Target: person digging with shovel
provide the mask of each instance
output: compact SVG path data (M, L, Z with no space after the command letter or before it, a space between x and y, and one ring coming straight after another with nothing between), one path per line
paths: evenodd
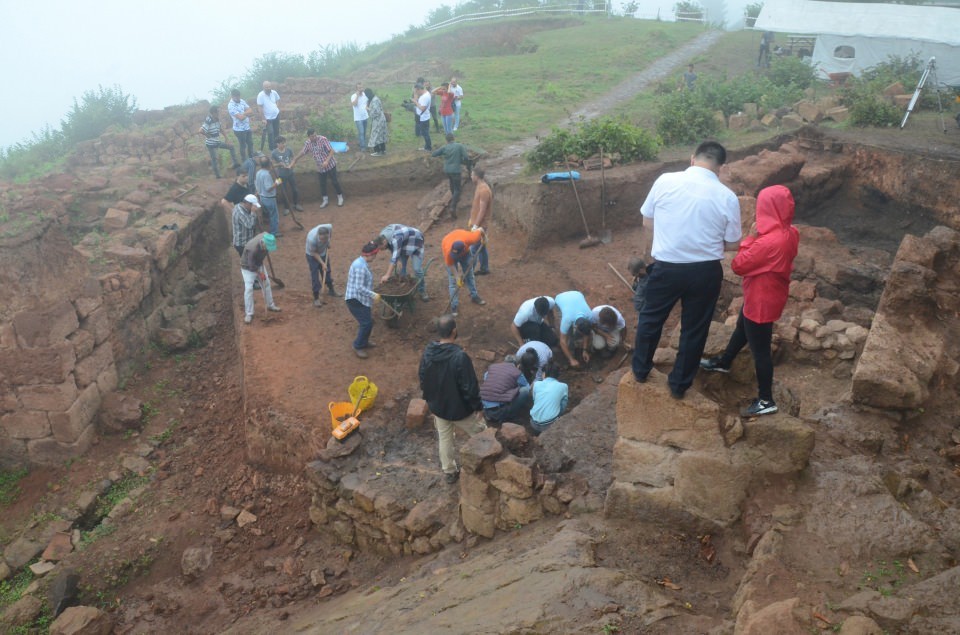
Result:
M484 232L479 229L474 231L456 230L450 232L442 239L441 248L448 275L448 286L450 297L450 312L455 318L458 314L459 296L460 289L465 283L470 293L472 302L478 305L485 305L486 301L479 296L476 286L474 275L474 268L475 260L470 248L475 245L480 244L483 240ZM461 273L457 273L458 267Z
M327 294L336 297L340 296L333 284L330 266L329 250L332 233L332 224L320 224L310 230L307 235L305 244L306 258L309 268L312 287L313 306L320 308L324 303L320 298L320 292L324 284L327 286Z
M244 282L244 306L245 312L244 323L249 324L253 321L254 307L254 282L259 279L267 309L271 312L280 312L273 299L270 279L263 264L269 253L276 250L277 246L276 239L271 233L259 233L246 243L241 255L241 271Z

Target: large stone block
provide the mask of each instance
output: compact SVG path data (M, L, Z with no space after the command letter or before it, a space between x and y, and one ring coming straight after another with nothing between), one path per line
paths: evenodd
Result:
M799 472L806 467L815 445L815 433L812 427L785 413L781 413L751 421L744 421L743 426L745 430L744 437L731 448L733 462L749 467L753 473L788 474Z
M14 316L13 321L19 346L23 348L48 347L59 343L79 327L79 323L75 307L68 301L64 300L43 311L24 311Z
M171 261L171 259L174 255L178 238L178 232L172 231L163 231L156 239L154 247L154 256L157 266L160 271L166 270Z
M683 527L690 531L715 529L716 526L693 514L680 503L677 499L674 487L651 488L646 486L614 481L608 489L604 505L604 513L607 517L635 520L674 527Z
M17 389L17 394L24 407L30 410L63 411L69 409L77 398L78 392L73 376L71 374L64 382L57 384L23 386Z
M485 480L467 472L461 472L460 483L460 498L461 504L469 505L483 511L493 513L495 506L495 501L497 496L496 491Z
M115 364L111 364L98 375L96 382L101 394L111 392L116 390L119 384L119 376Z
M655 487L673 486L676 472L676 461L680 453L676 449L646 442L632 440L621 437L616 440L613 450L613 475L616 480L633 484L639 484Z
M104 217L102 223L102 228L109 233L119 231L126 228L129 222L130 213L126 211L114 208L109 208Z
M638 384L631 373L626 373L620 381L616 409L619 436L624 438L689 450L722 450L724 445L719 426L720 414L718 405L693 389L688 390L684 399L679 401L670 398L665 375L653 369L645 383Z
M0 358L0 378L12 384L19 386L37 384L59 384L67 380L69 373L75 368L76 356L73 345L66 341L51 347L39 348L6 350Z
M95 343L99 345L109 337L112 331L112 327L108 313L107 308L102 306L92 311L82 322L80 328L91 333L94 337Z
M94 430L91 425L83 432L75 443L70 444L57 441L54 437L32 440L27 442L27 457L31 462L44 465L58 465L69 459L80 456L89 448L94 436Z
M906 410L920 408L929 396L929 383L943 353L942 337L919 322L911 323L909 331L902 331L892 324L885 312L877 312L853 374L852 396L854 401L880 408Z
M50 635L108 635L113 632L113 618L107 613L91 606L71 606L64 610L50 626Z
M534 474L535 462L533 458L520 458L509 454L495 464L496 473L499 478L509 480L525 488L532 488L534 483Z
M72 406L65 412L49 414L51 430L57 441L68 444L76 442L83 432L90 427L94 417L100 405L101 399L100 392L95 382L82 391Z
M51 431L47 413L35 411L21 411L0 417L0 427L11 437L15 439L37 439L49 436Z
M425 500L418 503L412 508L401 524L414 535L425 535L439 528L449 521L450 506L449 501L439 497Z
M678 459L675 486L676 495L680 504L691 513L702 517L723 526L728 526L739 518L741 513L740 506L745 497L750 474L749 466L735 464L726 457L699 452L683 452Z
M496 518L493 512L479 509L467 504L461 504L461 515L464 527L469 532L488 538L493 538L495 533L496 525Z
M529 524L543 517L543 509L538 498L530 498L520 499L509 496L502 496L500 500L500 515L498 525L501 529L507 530Z
M477 472L485 463L490 463L503 452L502 445L496 440L496 428L489 428L469 438L460 451L460 462L464 471Z
M407 429L416 429L423 425L429 413L429 408L425 400L415 398L410 400L406 413L405 421Z
M68 339L74 348L75 354L77 359L82 359L88 356L94 350L95 342L93 335L87 331L80 329L70 335Z
M109 344L102 344L96 347L92 353L79 361L76 365L74 373L76 382L78 387L82 388L96 381L101 372L113 364L113 353Z
M521 499L527 499L533 497L533 491L532 487L528 487L522 486L509 479L494 479L491 483L492 487L510 497Z

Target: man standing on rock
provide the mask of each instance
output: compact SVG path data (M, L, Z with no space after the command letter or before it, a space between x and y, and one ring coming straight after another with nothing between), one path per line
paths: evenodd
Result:
M477 378L471 359L456 342L457 336L456 319L448 313L438 319L438 340L428 344L423 354L419 367L419 379L423 397L433 415L437 431L440 461L445 480L450 485L459 479L459 467L456 460L456 451L454 443L455 426L472 436L487 428L482 418L483 405L481 400Z
M233 122L233 131L238 140L241 157L241 161L245 161L248 157L253 156L253 148L252 135L249 118L254 113L249 106L241 97L240 91L234 88L231 92L231 100L228 104L228 110Z
M279 135L280 111L278 104L280 97L277 91L273 90L270 81L264 81L262 85L263 89L257 96L257 103L265 122L268 139L269 148L272 152L277 146L277 139Z
M307 235L305 245L306 257L309 268L312 287L313 306L319 308L324 304L319 295L323 285L326 284L328 295L336 297L340 295L336 291L333 284L330 266L329 250L332 233L332 224L320 224L310 230Z
M492 200L492 190L485 180L485 172L482 168L476 167L471 170L471 179L475 185L475 190L468 225L471 229L483 229L486 236L490 236L488 227L491 216ZM489 267L488 252L486 240L474 251L478 261L477 275L489 275Z
M368 99L364 91L362 83L357 82L356 87L356 91L350 98L353 111L353 117L358 134L358 151L361 152L365 151L367 147L366 132L366 127L369 116L367 108L368 104Z
M373 275L368 265L376 258L379 249L376 243L371 241L367 243L362 247L360 256L355 259L349 269L345 293L345 299L348 309L358 323L358 332L352 346L356 356L362 359L369 358L366 349L376 346L368 340L373 328L372 307L374 302L380 300L380 295L373 290Z
M239 166L234 148L231 144L225 143L221 138L221 124L219 118L219 110L217 106L211 106L209 110L209 114L200 128L198 133L204 137L205 146L209 153L213 170L217 179L221 178L219 167L219 159L218 150L225 149L229 151L232 162L232 169L236 170Z
M311 127L307 132L307 139L301 152L294 160L291 166L291 170L299 160L308 153L312 155L317 167L322 199L320 208L328 207L329 201L327 194L327 181L329 176L337 194L338 206L343 206L344 200L336 169L337 165L332 146L326 137L317 134Z
M466 147L456 141L454 134L450 133L445 136L447 142L444 146L432 152L432 156L437 157L443 156L444 161L443 170L448 179L451 193L451 199L449 207L452 219L456 219L457 207L460 199L462 186L462 165L469 165L470 161Z
M643 217L641 256L647 262L651 254L656 262L649 269L644 305L639 314L632 368L635 379L644 383L653 366L653 357L659 342L664 324L677 301L681 301L680 342L674 366L668 377L671 396L681 400L697 373L723 278L722 259L725 250L736 250L741 239L740 208L736 195L719 181L719 170L726 160L726 148L713 140L699 145L691 158L691 165L685 171L664 174L657 178L640 210Z
M262 208L256 196L252 194L247 194L240 202L235 205L232 214L233 240L233 245L238 254L242 256L245 245L254 237L257 219L253 210Z
M268 312L281 312L280 308L275 305L272 294L270 279L263 265L268 253L276 250L277 246L275 237L268 233L259 233L246 243L241 254L241 272L243 277L245 289L244 294L245 323L249 324L253 321L254 307L254 282L259 280Z

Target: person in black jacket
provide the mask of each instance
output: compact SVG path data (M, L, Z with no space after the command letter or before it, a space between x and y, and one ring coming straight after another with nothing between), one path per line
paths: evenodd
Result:
M422 357L419 368L419 380L424 399L434 417L438 436L440 462L447 483L455 483L459 477L459 467L456 461L456 451L454 445L454 425L472 435L487 429L482 417L483 408L476 375L471 359L455 341L457 337L456 321L452 315L447 314L440 317L438 321L439 340L428 344Z

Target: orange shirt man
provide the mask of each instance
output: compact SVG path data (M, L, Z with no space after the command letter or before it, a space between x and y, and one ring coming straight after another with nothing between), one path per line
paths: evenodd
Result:
M481 306L487 303L478 295L475 282L472 259L476 249L482 246L484 234L482 230L478 229L473 231L467 230L453 230L444 237L441 243L441 249L448 276L448 286L450 297L450 311L454 316L458 315L459 289L465 283L470 293L472 302ZM461 274L457 273L459 267Z

